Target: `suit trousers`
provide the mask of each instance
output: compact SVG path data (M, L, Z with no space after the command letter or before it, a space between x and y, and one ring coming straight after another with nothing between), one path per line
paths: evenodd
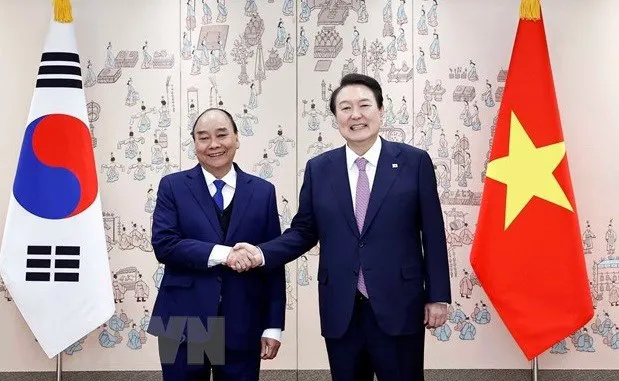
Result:
M377 322L369 300L359 293L357 293L353 314L347 331L341 338L333 339L325 339L331 371L332 381L358 381L373 380L373 374L377 376L378 381L424 381L424 351L425 331L422 320L419 324L421 329L416 333L411 335L391 336L383 332Z
M164 351L172 351L178 347L174 363L168 364L161 363L163 381L197 381L210 380L211 372L212 371L214 381L259 381L260 361L260 347L256 350L243 351L226 349L224 365L212 365L205 353L202 364L189 363L188 352L188 347L191 345L184 341L179 343L179 341L160 336L158 339L160 359L163 361L163 355Z

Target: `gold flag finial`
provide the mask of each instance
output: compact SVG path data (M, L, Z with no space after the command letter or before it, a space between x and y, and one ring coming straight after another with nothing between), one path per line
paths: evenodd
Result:
M541 19L541 9L540 0L521 0L520 11L520 18L526 20L531 20L535 21Z
M54 20L58 22L65 23L69 23L73 21L71 5L70 0L54 0Z

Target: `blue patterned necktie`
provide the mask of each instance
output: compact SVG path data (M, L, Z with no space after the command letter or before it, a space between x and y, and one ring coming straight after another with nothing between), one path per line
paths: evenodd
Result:
M216 192L213 197L215 202L221 212L224 210L224 202L223 197L222 190L226 183L223 180L217 179L213 182L216 188Z

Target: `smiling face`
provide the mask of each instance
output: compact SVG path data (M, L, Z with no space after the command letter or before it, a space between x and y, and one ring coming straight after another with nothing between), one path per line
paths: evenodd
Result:
M350 148L358 154L363 155L372 145L376 141L382 121L383 113L383 107L379 108L374 94L371 89L366 86L358 84L344 86L337 95L335 102L335 106L336 120L341 134L346 140Z
M210 173L219 178L223 177L231 168L236 152L240 145L238 137L228 116L222 112L217 110L213 110L206 113L200 117L196 124L194 132L194 142L197 159L204 168Z

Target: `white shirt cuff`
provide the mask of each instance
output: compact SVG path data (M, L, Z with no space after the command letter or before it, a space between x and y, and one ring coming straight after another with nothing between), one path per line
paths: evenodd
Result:
M274 339L280 342L283 340L281 340L282 336L282 332L281 329L277 328L269 328L264 331L262 337Z
M215 245L210 253L208 263L208 267L212 267L220 264L225 263L232 248L227 246L221 245Z
M261 249L257 246L256 247L260 253L260 254L262 258L262 264L260 265L261 267L265 265L265 258L263 253Z

